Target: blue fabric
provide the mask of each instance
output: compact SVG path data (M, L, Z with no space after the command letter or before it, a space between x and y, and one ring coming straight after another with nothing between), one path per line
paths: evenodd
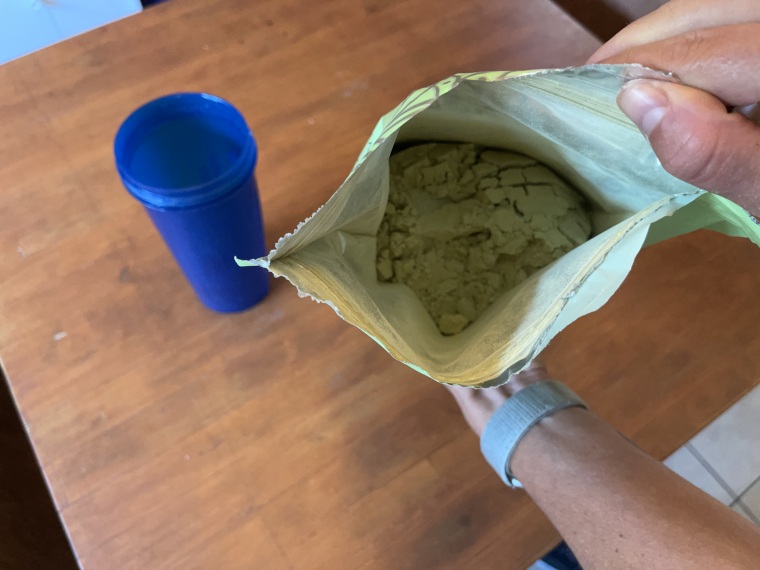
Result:
M582 568L575 556L566 543L563 541L545 556L541 560L556 570L582 570Z

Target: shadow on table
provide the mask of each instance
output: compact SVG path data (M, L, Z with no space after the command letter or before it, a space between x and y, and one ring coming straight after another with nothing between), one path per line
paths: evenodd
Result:
M666 3L666 0L554 0L562 9L572 16L587 29L603 41L606 41L631 22L645 15Z
M6 380L0 371L0 568L18 570L36 570L49 568L59 570L77 569L78 567L53 504L14 404Z

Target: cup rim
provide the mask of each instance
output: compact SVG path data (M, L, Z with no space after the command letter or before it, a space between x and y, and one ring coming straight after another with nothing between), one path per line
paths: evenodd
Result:
M202 92L182 92L167 95L154 99L133 110L121 124L114 139L114 153L117 170L127 190L144 205L161 209L177 209L195 206L215 200L236 187L251 175L257 159L257 145L244 117L231 103L220 97ZM138 135L141 129L151 130L164 122L184 116L193 114L209 104L217 106L241 127L240 131L246 133L239 156L226 170L214 178L196 185L170 188L163 188L144 183L135 177L125 165L125 158L130 155L129 149L134 137Z

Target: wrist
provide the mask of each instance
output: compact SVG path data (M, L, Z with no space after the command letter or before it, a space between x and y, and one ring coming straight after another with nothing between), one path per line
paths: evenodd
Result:
M511 467L515 473L519 472L526 456L530 454L536 443L541 440L557 439L560 435L564 436L568 431L570 426L575 426L585 423L593 414L586 408L578 406L565 408L545 417L536 424L526 434L516 446L511 459Z
M537 423L517 445L511 459L511 468L516 478L530 486L538 474L551 470L557 474L559 457L564 453L570 454L583 463L588 460L587 443L592 435L605 434L604 438L616 439L621 435L587 408L574 407L561 410Z
M511 468L512 457L519 444L538 423L568 408L585 407L585 403L567 387L558 382L550 380L531 384L520 390L506 401L493 415L486 425L481 437L481 450L489 463L508 486L523 486L516 479Z

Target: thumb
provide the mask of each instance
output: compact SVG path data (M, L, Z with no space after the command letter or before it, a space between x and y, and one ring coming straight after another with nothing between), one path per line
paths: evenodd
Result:
M618 103L622 111L635 123L648 139L665 170L688 183L731 199L757 217L760 211L760 128L738 113L728 112L724 104L706 92L682 85L650 80L635 80L624 86L618 97Z

